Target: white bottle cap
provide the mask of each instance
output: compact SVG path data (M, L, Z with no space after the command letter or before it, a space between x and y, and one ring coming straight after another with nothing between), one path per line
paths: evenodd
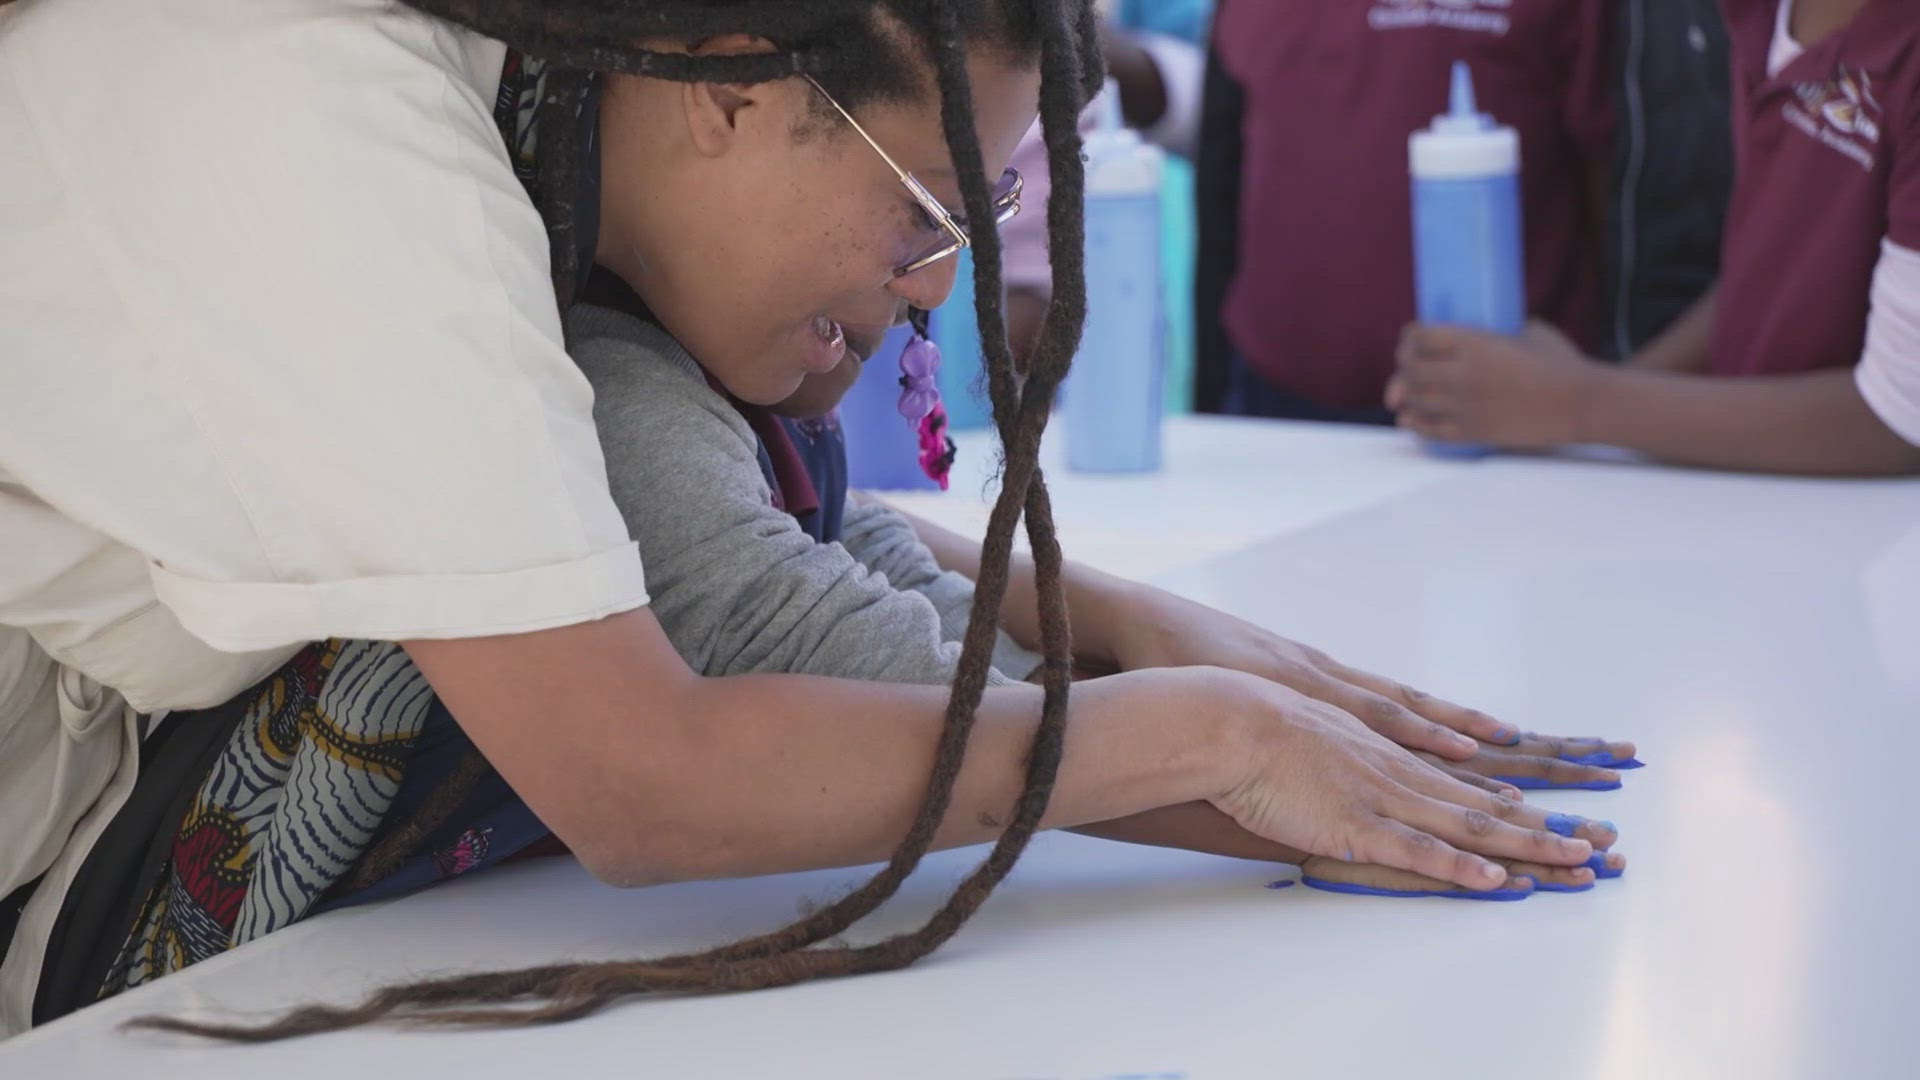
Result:
M1470 70L1464 61L1453 65L1450 113L1437 117L1430 128L1415 132L1410 139L1410 161L1413 175L1419 179L1465 179L1514 174L1520 169L1520 144L1516 129L1497 124L1490 115L1477 110Z

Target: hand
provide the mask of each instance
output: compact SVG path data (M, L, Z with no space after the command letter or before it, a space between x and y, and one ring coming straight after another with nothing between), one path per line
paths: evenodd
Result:
M1234 858L1300 866L1304 874L1320 880L1402 891L1471 891L1413 873L1322 856L1313 856L1254 835L1208 802L1170 806L1124 818L1073 829L1076 833L1123 842L1180 849ZM1548 888L1581 889L1595 881L1593 871L1586 867L1547 866L1515 860L1495 859L1508 871L1510 888L1515 878L1528 877ZM1595 828L1588 837L1598 851L1605 852L1613 839L1609 831ZM1625 857L1616 853L1604 855L1611 871L1624 870Z
M1454 779L1370 730L1348 713L1265 680L1224 673L1222 702L1241 696L1240 708L1231 712L1240 737L1220 749L1234 766L1228 786L1209 801L1250 833L1304 853L1408 871L1469 890L1502 888L1510 876L1499 858L1544 867L1578 867L1616 838L1611 828L1596 822L1579 822L1570 838L1549 831L1547 811Z
M1546 449L1581 441L1584 411L1610 369L1586 356L1563 334L1545 323L1534 322L1517 338L1449 326L1411 326L1403 333L1398 352L1398 369L1387 389L1386 405L1398 414L1400 426L1440 441L1480 443L1512 449Z
M1326 654L1200 604L1154 589L1135 585L1117 603L1107 619L1114 662L1122 671L1159 667L1218 666L1262 677L1346 712L1397 744L1430 754L1458 778L1490 791L1518 795L1509 785L1485 779L1494 776L1541 778L1557 783L1608 783L1619 779L1611 770L1562 762L1557 758L1605 751L1622 760L1634 756L1633 744L1528 736L1482 712L1448 702L1391 679L1342 664Z
M1472 893L1451 884L1405 871L1314 856L1300 864L1303 876L1334 883L1357 885L1372 889L1412 893L1445 892ZM1554 891L1582 891L1595 883L1596 873L1589 867L1544 866L1515 860L1494 860L1506 869L1509 875L1508 887L1530 892L1536 887ZM1626 868L1625 856L1607 852L1603 857L1611 875L1616 876Z

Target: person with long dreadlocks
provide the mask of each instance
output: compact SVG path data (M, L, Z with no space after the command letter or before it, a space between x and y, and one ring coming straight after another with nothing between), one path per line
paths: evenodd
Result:
M9 255L0 288L0 917L7 919L0 1024L12 1031L290 925L364 882L369 866L445 815L401 802L444 765L430 795L473 795L494 777L596 875L619 886L888 860L867 885L790 927L695 956L482 975L391 989L357 1009L307 1009L265 1029L196 1029L271 1038L422 1010L445 1022L525 1023L567 1019L636 992L748 989L902 966L939 947L986 898L1038 828L1087 827L1118 837L1270 859L1340 856L1475 891L1507 885L1510 862L1576 868L1616 837L1604 823L1566 821L1440 768L1565 770L1560 753L1622 754L1630 748L1543 741L1214 613L1063 563L1034 456L1084 315L1076 116L1099 73L1093 15L1085 0L738 0L734 2L503 0L0 0L0 234ZM991 394L1006 452L1003 494L977 550L921 534L977 581L951 692L790 674L701 676L666 641L605 471L588 382L563 349L562 314L596 260L654 307L660 329L747 404L775 404L865 349L868 327L944 299L960 244L973 244ZM1015 375L998 304L997 167L1037 103L1048 138L1056 289L1032 362ZM823 946L888 898L928 849L993 840L989 857L922 929L870 946ZM1043 656L1037 687L987 685L1003 600L1009 629ZM441 853L451 870L487 860L487 836ZM1075 658L1119 672L1067 689ZM1024 517L1034 559L1012 559L1012 532ZM856 118L891 164L840 129ZM1069 639L1069 603L1096 632Z

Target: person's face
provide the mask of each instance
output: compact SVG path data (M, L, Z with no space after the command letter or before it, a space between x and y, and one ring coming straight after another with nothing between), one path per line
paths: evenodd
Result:
M799 78L748 87L683 84L621 75L610 82L602 117L603 192L600 261L622 276L674 336L734 395L752 404L776 404L792 397L810 375L804 409L823 413L846 391L887 330L904 319L907 307L937 308L951 291L957 261L950 257L907 275L894 276L927 238L927 218L883 159ZM855 115L870 136L950 210L964 213L930 85L923 101L872 104ZM999 176L1037 111L1038 69L982 53L969 59L977 128L989 177ZM706 43L700 52L753 52L765 44L742 38Z

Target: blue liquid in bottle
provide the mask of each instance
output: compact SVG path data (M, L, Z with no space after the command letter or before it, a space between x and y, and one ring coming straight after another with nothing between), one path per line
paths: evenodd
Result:
M1519 180L1520 163L1518 133L1477 111L1470 69L1462 61L1453 66L1450 111L1410 140L1417 312L1420 322L1470 327L1502 334L1519 334L1526 323L1524 248ZM1494 452L1490 446L1427 440L1427 450L1437 456L1472 460Z
M1102 126L1087 142L1086 267L1088 315L1073 369L1062 391L1068 467L1078 472L1135 473L1157 470L1161 465L1164 381L1165 327L1160 263L1162 152L1121 126L1117 90L1110 81L1102 105Z

